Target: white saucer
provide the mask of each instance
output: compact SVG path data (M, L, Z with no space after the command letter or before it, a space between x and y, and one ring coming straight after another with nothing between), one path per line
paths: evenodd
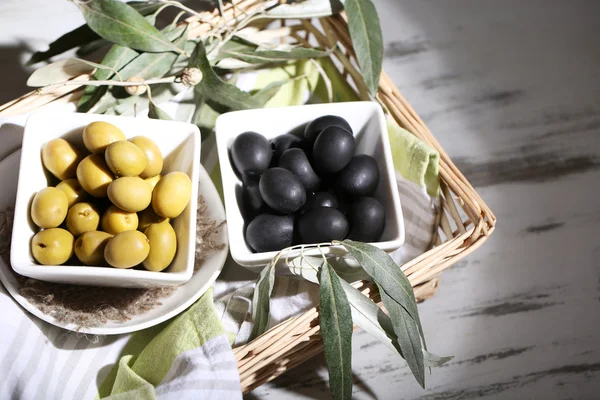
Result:
M161 305L143 314L135 316L130 320L125 322L118 322L112 321L97 327L89 328L80 328L73 324L66 324L58 321L53 317L44 314L19 294L19 285L15 278L12 268L0 258L0 280L13 298L30 313L51 324L69 330L89 334L107 335L128 333L144 329L158 324L179 314L196 301L200 296L206 292L215 281L222 270L228 254L228 245L219 250L216 250L204 260L199 268L188 282L180 286L169 296L161 299ZM0 210L14 207L21 150L18 150L4 158L0 163ZM225 221L225 213L221 200L213 183L205 169L200 165L199 176L199 193L202 194L207 205L207 215L217 221ZM218 233L218 240L227 245L227 227L224 225Z

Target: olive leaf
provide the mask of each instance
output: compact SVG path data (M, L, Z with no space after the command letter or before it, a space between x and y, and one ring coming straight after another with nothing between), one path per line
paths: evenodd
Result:
M381 28L379 18L375 7L371 0L345 0L345 7L348 20L348 27L360 69L366 84L373 96L377 93L378 86L382 68L383 48L383 41Z
M79 49L76 52L76 56L81 57L86 56L102 48L111 44L112 43L108 41L100 38L101 39L94 40L88 43L81 45Z
M159 107L154 104L154 102L150 101L149 100L149 104L148 117L152 119L172 120L172 119L168 113L167 113Z
M381 310L374 302L351 285L342 280L342 286L345 291L352 308L352 318L354 323L380 341L389 349L397 352L404 357L396 338L396 334L393 327L392 319ZM452 356L441 357L422 349L425 367L439 367L452 359Z
M248 63L255 64L276 63L291 60L318 58L328 56L328 52L319 50L317 49L296 47L298 48L293 48L288 51L270 50L260 50L249 52L245 52L233 50L221 50L219 56L221 58L234 58Z
M341 242L341 243L359 263L362 267L373 279L379 286L381 286L392 299L403 307L417 324L419 332L424 336L420 321L415 297L412 286L404 274L387 253L377 247L364 243L347 239Z
M96 33L86 24L79 27L61 36L50 44L48 50L41 52L35 52L27 63L28 66L43 61L45 61L56 55L62 54L67 51L81 46L83 48L78 50L77 55L82 56L97 48L105 44L106 42L98 40L101 37ZM140 14L145 15L152 13L162 6L162 2L144 1L135 1L126 3L136 9ZM86 47L84 51L83 47Z
M253 310L252 312L254 324L253 325L249 341L259 336L267 330L270 306L270 297L273 289L275 278L275 266L279 257L277 255L262 271L257 281L254 291L252 305Z
M65 81L83 74L90 73L97 69L105 69L112 70L111 66L108 66L81 59L73 58L69 58L60 60L45 66L33 72L29 78L28 77L27 85L31 87L42 87L48 85Z
M147 79L161 77L169 71L179 55L172 52L164 52L162 53L144 53L138 56L119 71L123 79L128 79L132 77L138 77L143 79ZM183 45L186 40L185 30L187 26L183 26L164 34L170 40L175 40L174 44L179 47Z
M390 316L398 345L402 354L418 383L424 388L425 373L424 372L424 358L421 345L421 338L417 324L409 314L406 309L389 296L385 290L378 284L379 291L384 305L388 311Z
M114 70L119 70L140 55L138 52L125 46L113 45L102 60L102 64L110 67ZM84 90L83 94L79 101L77 109L80 112L87 112L101 99L108 90L108 86L87 86ZM92 79L99 80L106 80L111 78L114 74L112 70L97 70Z
M203 43L200 41L197 45L190 59L189 67L199 68L203 74L202 81L195 88L207 99L228 107L233 110L237 110L255 108L261 107L261 103L254 99L250 94L239 89L235 86L226 82L222 81L212 68L206 56L206 51Z
M175 61L171 67L167 75L171 75L175 74L179 72L184 68L188 66L189 62L189 57L180 53ZM198 40L186 40L182 47L182 48L186 53L191 54L194 50L197 44Z
M329 375L330 388L333 399L350 399L352 395L352 373L351 364L353 324L350 306L340 279L330 265L325 261L320 268L318 276L320 286L319 319L325 350L325 357Z
M78 4L85 19L89 27L102 37L117 44L129 47L138 50L149 52L157 52L174 51L180 53L183 52L172 43L156 28L137 11L132 7L117 0L93 0L95 1L79 2Z
M230 40L225 43L211 61L214 64L223 59L228 58L227 53L231 52L248 53L255 51L258 47L257 45L250 42L238 36L233 36Z
M377 339L389 349L404 357L398 344L391 319L373 301L347 282L347 280L340 273L339 265L345 265L339 260L336 264L332 264L331 258L329 262L342 280L340 281L351 307L352 319L354 323ZM290 272L313 283L318 283L317 274L317 270L322 262L322 258L314 256L298 256L289 261L288 266ZM452 356L442 357L434 354L422 349L425 367L439 367L452 359ZM352 269L357 268L352 265Z
M178 55L171 52L157 53L145 53L141 54L136 51L124 46L117 45L113 45L102 61L102 64L110 67L115 70L119 70L120 77L124 80L134 76L138 76L146 79L162 76L170 70ZM107 86L87 86L78 104L78 112L86 112L92 108L102 97L107 91ZM165 29L165 36L169 39L173 40L179 38L177 42L178 45L185 41L185 34L186 27L180 27L172 30ZM99 80L107 80L113 77L113 72L109 72L97 71L94 75L94 79Z

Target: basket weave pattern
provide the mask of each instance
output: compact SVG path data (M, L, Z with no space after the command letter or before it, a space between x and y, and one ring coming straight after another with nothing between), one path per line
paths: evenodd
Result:
M421 301L433 296L438 285L440 273L481 246L495 229L496 217L453 163L421 119L403 97L385 72L381 75L377 99L398 124L440 152L441 205L438 215L438 225L430 250L400 267L413 285L417 299ZM240 375L242 390L246 393L323 351L323 345L320 334L318 307L314 307L302 315L285 321L251 342L234 349ZM370 100L368 90L358 70L345 14L314 20L282 20L279 26L271 20L258 20L252 24L262 29L268 27L274 38L279 38L282 42L306 45L317 42L322 47L334 50L331 56L335 64L362 100ZM78 100L82 92L82 87L66 86L57 88L42 95L31 92L0 107L0 118L31 111L51 102L73 102ZM202 13L204 23L193 17L186 21L190 26L189 37L203 37L214 24L222 23L231 25L245 16L242 10L249 11L261 6L260 0L235 0L226 5L222 17L216 12ZM368 282L357 283L359 291L379 302L377 290ZM88 74L74 78L83 81L91 78Z

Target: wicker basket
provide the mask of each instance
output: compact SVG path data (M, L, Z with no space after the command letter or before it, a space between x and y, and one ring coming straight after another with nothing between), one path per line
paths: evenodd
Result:
M401 126L440 152L441 206L438 215L438 227L430 250L402 266L404 272L413 286L418 301L432 297L437 288L441 272L480 247L495 229L496 217L453 163L421 119L403 97L385 72L381 76L377 99L397 122ZM243 393L248 392L323 351L323 345L320 334L318 309L314 308L298 317L292 318L278 325L250 343L233 350L237 360ZM334 62L362 100L369 100L368 90L358 70L345 15L340 15L314 20L282 20L280 26L273 27L272 20L260 20L254 23L264 29L268 24L274 36L288 43L306 44L317 42L323 47L332 48L337 47L331 56ZM0 107L0 117L21 114L38 108L51 102L75 102L81 97L82 87L64 86L41 95L36 92L31 92ZM226 5L222 18L216 11L201 14L203 22L198 22L198 18L191 18L184 22L190 24L190 37L200 37L212 26L217 23L231 24L243 16L242 9L247 11L260 6L260 0L235 0ZM366 295L379 302L377 290L368 282L362 282L359 289ZM74 79L85 80L90 79L87 74Z

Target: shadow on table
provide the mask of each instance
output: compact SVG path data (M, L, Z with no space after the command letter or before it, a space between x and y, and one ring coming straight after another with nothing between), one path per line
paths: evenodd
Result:
M25 44L9 47L0 47L0 77L2 80L2 90L0 90L0 105L1 105L18 97L29 91L26 85L26 82L30 74L22 64L21 61L22 54L31 52Z
M0 126L0 136L1 140L0 151L0 161L17 150L21 147L23 138L24 130L23 126L18 125L11 123L5 123Z

